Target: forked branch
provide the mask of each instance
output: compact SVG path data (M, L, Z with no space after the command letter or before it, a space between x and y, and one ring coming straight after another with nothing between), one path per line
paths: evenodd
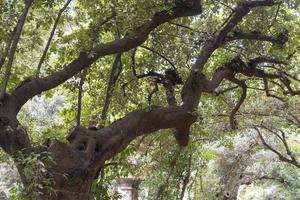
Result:
M282 140L286 150L290 158L288 158L284 155L278 151L270 145L267 143L258 127L254 126L253 128L258 134L264 146L277 155L281 161L291 164L297 167L298 168L300 168L300 163L296 161L295 157L292 155L286 142L285 135L284 133L283 137L284 135L284 139Z

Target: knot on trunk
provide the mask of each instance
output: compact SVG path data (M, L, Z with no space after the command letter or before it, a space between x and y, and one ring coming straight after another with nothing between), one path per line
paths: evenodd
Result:
M102 148L102 145L105 140L103 135L102 135L100 131L102 129L93 129L87 128L89 129L80 126L74 127L76 128L71 129L67 137L67 139L72 147L80 151L84 152L92 158L94 154L94 153L98 153Z

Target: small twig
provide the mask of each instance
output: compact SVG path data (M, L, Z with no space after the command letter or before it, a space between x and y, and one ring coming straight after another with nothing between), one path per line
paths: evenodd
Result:
M167 22L170 24L180 27L193 31L194 31L196 30L188 26L181 24L180 24L173 22Z

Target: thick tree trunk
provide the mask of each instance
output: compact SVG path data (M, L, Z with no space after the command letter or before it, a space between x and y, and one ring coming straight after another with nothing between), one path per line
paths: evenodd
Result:
M98 162L96 166L92 161L91 156L87 152L83 152L73 148L68 145L56 140L52 140L54 141L49 141L49 146L48 151L52 154L55 164L50 167L49 171L53 178L54 183L53 188L56 193L52 193L51 197L46 196L42 199L59 200L87 200L89 196L92 183L99 167L102 164Z
M52 156L54 163L48 168L50 176L53 177L54 184L53 186L55 193L51 197L46 196L42 199L61 200L87 200L89 195L91 186L98 171L103 165L105 161L109 159L114 155L123 150L132 140L141 135L153 132L160 129L170 128L174 128L178 130L178 134L188 134L189 126L197 120L195 116L182 107L171 106L166 108L160 107L152 107L131 112L127 116L108 127L98 130L91 130L80 127L77 127L70 132L68 138L70 144L66 144L60 141L49 139L44 146L35 147L33 151L47 151Z

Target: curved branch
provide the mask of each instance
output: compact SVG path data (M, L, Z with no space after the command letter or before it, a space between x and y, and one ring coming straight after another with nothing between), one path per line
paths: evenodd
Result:
M176 70L176 68L174 64L169 60L171 59L168 59L168 58L157 51L153 49L146 46L141 45L140 47L141 47L152 52L156 54L168 62L172 67L172 68Z
M300 168L300 163L297 162L293 156L292 159L289 159L287 158L282 154L278 151L276 150L267 143L263 137L262 134L258 128L254 126L253 128L258 134L264 146L266 147L278 156L281 161L291 164L297 167L298 168ZM288 149L287 149L285 150L290 150Z
M147 22L138 28L136 31L132 32L124 37L101 45L91 50L91 53L87 52L81 52L79 56L69 64L60 71L54 73L44 78L37 78L29 82L13 92L12 95L14 98L18 98L16 108L17 113L21 107L31 98L36 95L42 92L53 88L59 85L78 73L83 69L88 67L100 58L107 55L120 53L127 51L136 47L142 44L147 38L151 31L160 25L173 19L181 17L199 15L202 11L200 4L197 0L195 0L193 7L189 7L182 5L174 7L171 13L170 10L165 10L157 13Z
M89 149L89 144L93 144L95 147L95 153L100 157L97 159L102 159L107 160L117 153L123 150L132 140L141 135L148 134L161 129L169 129L173 128L179 131L179 133L185 134L186 133L181 131L189 131L190 125L196 121L197 117L182 107L171 106L166 108L157 106L153 106L143 109L139 109L132 112L122 119L119 120L107 127L96 131L83 128L77 127L71 132L67 138L73 147L80 150Z
M235 106L233 110L231 111L230 118L230 124L232 129L234 130L238 128L237 124L237 120L236 120L235 116L240 107L243 103L246 97L247 93L247 86L244 81L237 79L234 77L229 77L228 80L235 83L241 87L242 89L242 93L240 98L238 102Z
M237 24L241 22L244 17L249 13L252 8L266 6L273 6L279 3L272 0L265 0L263 1L240 1L235 9L233 13L226 22L226 23L216 36L210 40L205 43L202 49L193 66L192 65L192 70L182 90L182 99L186 108L192 110L198 105L203 87L201 84L204 81L199 81L199 79L203 79L201 73L204 67L204 66L215 50L226 42L226 38L228 34ZM195 97L192 99L189 97L191 96Z

